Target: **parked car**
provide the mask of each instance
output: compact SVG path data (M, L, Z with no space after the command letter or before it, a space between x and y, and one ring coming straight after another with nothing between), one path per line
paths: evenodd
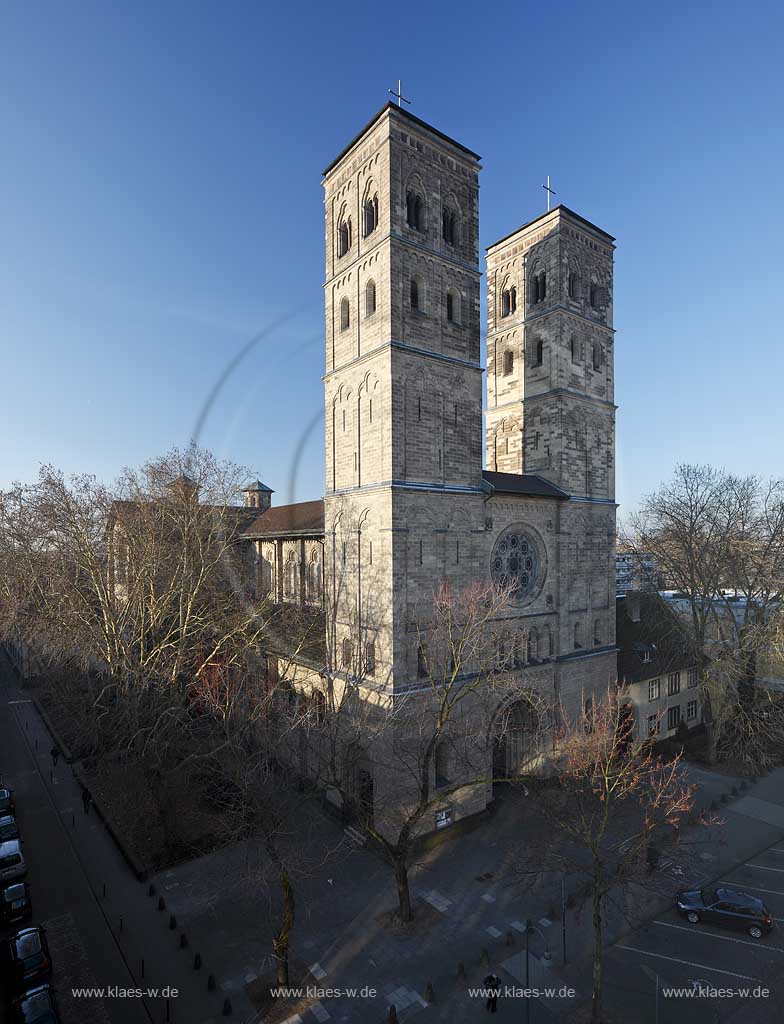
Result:
M23 878L27 872L27 867L19 839L8 840L0 843L0 884Z
M25 881L0 886L0 923L13 923L27 918L32 913L32 907L28 885Z
M58 1011L54 992L48 984L43 984L30 990L13 1002L12 1007L12 1021L16 1024L62 1024Z
M761 900L740 891L722 888L707 888L679 893L676 898L676 908L691 923L705 921L725 927L746 931L751 937L758 939L770 932L773 926L773 918Z
M13 814L15 813L15 803L13 795L13 791L3 786L0 790L0 815Z
M10 983L13 991L20 992L35 983L47 980L52 972L51 959L44 929L38 925L20 930L5 943L3 950L4 972Z
M10 815L0 815L0 843L12 839L20 839L19 832L15 817Z

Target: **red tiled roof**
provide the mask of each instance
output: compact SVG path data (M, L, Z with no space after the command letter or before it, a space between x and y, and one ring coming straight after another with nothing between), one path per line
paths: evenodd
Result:
M324 501L320 500L296 503L288 505L271 507L256 518L242 533L245 538L298 535L324 535Z

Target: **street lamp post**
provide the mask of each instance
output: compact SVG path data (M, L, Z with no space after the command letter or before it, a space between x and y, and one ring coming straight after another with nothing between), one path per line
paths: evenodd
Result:
M525 933L525 988L526 1024L530 1024L530 971L529 938L530 934L533 930L538 933L544 941L545 949L544 957L549 957L549 950L546 937L540 928L536 927L530 919L526 919L524 923Z

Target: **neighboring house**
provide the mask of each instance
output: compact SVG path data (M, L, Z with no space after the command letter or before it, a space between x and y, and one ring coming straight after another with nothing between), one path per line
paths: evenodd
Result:
M634 710L636 726L640 735L657 735L661 738L673 736L682 721L690 729L702 723L702 709L698 691L697 652L686 630L668 604L656 593L632 592L616 600L616 636L619 649L618 658L619 683L627 687L628 699Z

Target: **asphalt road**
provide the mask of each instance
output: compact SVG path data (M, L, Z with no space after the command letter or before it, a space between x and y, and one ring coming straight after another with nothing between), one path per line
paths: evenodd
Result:
M784 1004L784 986L779 979L784 978L784 841L780 841L724 875L719 883L761 898L776 920L772 934L756 941L744 932L725 930L710 924L691 925L673 909L661 914L607 950L605 968L609 1003L613 1009L627 1008L631 1018L644 1024L711 1024L729 1017L744 1001L759 1002L759 1018ZM670 987L687 989L695 995L672 995L664 991ZM754 990L769 989L767 997Z
M69 837L65 823L57 811L41 776L41 769L25 733L23 707L3 664L0 668L0 772L5 783L13 789L17 807L17 819L22 838L33 907L32 924L42 924L47 931L54 967L52 982L58 996L63 1024L151 1024L140 1000L135 998L76 998L71 991L74 987L115 986L132 989L134 984ZM0 942L20 926L0 929ZM101 827L94 818L90 823L80 821L80 827ZM71 772L62 762L54 776ZM2 1005L0 1020L10 1019L7 1007ZM82 815L82 807L73 811Z

